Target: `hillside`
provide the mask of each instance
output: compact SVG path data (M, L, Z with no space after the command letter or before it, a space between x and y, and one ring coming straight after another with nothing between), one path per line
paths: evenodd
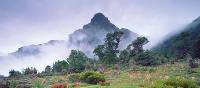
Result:
M194 58L200 58L200 53L199 55L200 49L200 17L198 18L188 25L184 30L177 34L172 36L164 41L164 42L160 44L156 47L153 49L155 50L163 53L168 56L172 56L180 58L182 58L188 53Z
M187 64L183 63L177 63L175 64L168 64L159 66L151 67L142 67L138 66L129 70L121 70L119 75L117 75L113 74L115 70L111 70L107 69L105 72L106 82L104 83L93 84L89 84L82 82L73 82L74 79L78 79L75 76L80 74L78 73L69 74L65 75L61 75L43 76L35 78L32 79L25 76L26 77L18 78L12 78L11 84L13 84L13 86L20 85L20 84L25 86L26 87L32 84L33 88L180 88L199 88L199 86L197 86L196 81L200 82L199 81L199 78L200 68L197 68L193 70L197 72L196 73L188 74L187 71ZM0 83L0 88L4 85ZM13 83L18 83L16 84Z

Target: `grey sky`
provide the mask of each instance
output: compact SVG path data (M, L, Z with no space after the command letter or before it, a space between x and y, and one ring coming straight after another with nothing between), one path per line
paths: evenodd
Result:
M168 34L175 31L179 31L196 18L200 15L200 0L0 0L0 56L12 52L16 50L20 47L26 45L35 44L39 44L44 43L50 40L67 40L69 34L78 29L83 27L82 26L88 23L95 13L102 12L108 17L111 22L120 28L124 27L129 29L141 35L143 35L149 38L150 42L148 46L152 46L160 41ZM29 62L32 61L31 66L37 66L38 68L43 67L48 64L53 63L53 60L51 61L48 59L56 56L64 55L65 50L59 48L54 56L42 57L49 55L48 52L41 56L43 62L39 63L31 57L31 59L27 59L24 61L17 61L20 63L13 64L8 60L1 63L0 62L0 66L8 67L0 71L1 74L7 74L9 69L14 68L25 67L30 66ZM53 56L54 52L49 53ZM55 46L52 50L57 49ZM44 62L47 64L40 64ZM61 53L58 51L63 51Z
M100 12L104 13L111 21L113 23L120 28L123 27L127 28L139 34L146 36L150 39L150 45L153 45L163 38L163 36L172 31L180 29L189 23L200 15L200 9L199 0L0 0L0 39L1 43L0 48L0 54L11 52L15 50L19 47L24 45L44 43L52 39L67 39L68 35L90 21L91 18L95 13Z

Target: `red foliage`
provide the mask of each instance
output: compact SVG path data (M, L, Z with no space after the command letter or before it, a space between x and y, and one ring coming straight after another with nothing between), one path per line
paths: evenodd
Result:
M56 83L56 84L51 86L51 88L69 88L69 87L68 83Z
M74 83L74 88L78 88L79 84L78 80L77 82L76 80Z

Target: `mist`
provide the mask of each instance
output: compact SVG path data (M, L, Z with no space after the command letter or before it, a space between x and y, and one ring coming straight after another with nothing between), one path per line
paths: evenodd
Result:
M152 0L148 2L145 0L103 0L99 1L93 0L52 0L16 0L18 1L10 0L2 0L0 3L0 65L0 74L8 75L8 71L12 69L21 70L27 67L36 67L40 71L44 70L46 65L51 65L57 60L62 60L67 58L69 54L71 49L79 49L75 46L66 46L71 42L67 42L69 35L78 29L82 28L83 25L89 23L94 14L100 12L107 16L111 22L120 28L126 28L139 35L144 36L148 38L150 42L144 48L149 49L170 36L174 33L177 33L182 30L188 24L198 17L200 16L199 7L200 0L194 0L190 1L186 0L173 0L161 1ZM66 42L53 45L46 45L39 48L41 52L37 55L33 56L30 56L19 58L8 54L19 50L17 49L24 46L33 45L31 44L37 45L46 43L51 40L63 40ZM92 50L92 46L82 45L79 48ZM84 35L82 36L78 35L80 39L84 37Z
M38 55L28 56L23 56L19 58L19 57L12 55L1 56L0 59L0 64L1 74L8 76L9 70L15 69L16 70L22 71L24 69L28 67L34 67L40 72L44 70L47 65L48 65L52 66L55 61L60 60L66 60L70 52L70 48L68 47L66 42L56 42L58 43L51 44L47 44L39 46L40 53Z

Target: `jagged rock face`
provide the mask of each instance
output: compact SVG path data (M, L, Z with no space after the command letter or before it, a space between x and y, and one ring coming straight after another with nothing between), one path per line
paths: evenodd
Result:
M121 44L120 48L124 48L132 41L138 36L137 34L132 32L129 30L124 28L120 29L110 22L107 17L105 17L102 13L98 13L94 15L94 16L91 20L91 22L83 26L83 28L76 31L69 36L69 46L73 47L82 51L86 53L87 55L92 56L93 49L98 45L103 43L107 33L121 30L122 31L124 32L124 36L123 34L122 39L120 46Z

